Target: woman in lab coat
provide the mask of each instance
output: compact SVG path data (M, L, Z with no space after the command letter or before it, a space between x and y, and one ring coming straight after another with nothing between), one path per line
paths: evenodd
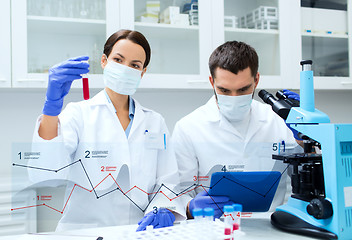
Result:
M32 180L36 182L51 179L68 179L65 201L62 211L63 215L56 230L65 230L90 227L111 226L125 224L136 224L141 217L138 230L143 230L149 224L159 227L172 225L176 217L182 218L184 208L175 201L171 201L161 194L150 194L163 184L172 190L178 183L177 164L168 143L169 133L162 115L142 106L131 97L135 92L150 60L150 47L144 36L136 31L120 30L109 37L104 46L104 53L101 58L105 88L90 100L71 103L61 112L64 97L69 91L72 82L88 72L88 55L70 59L51 68L43 113L38 119L33 141L41 151L41 158L30 163L45 169L61 169L56 172L31 169L29 174ZM159 188L164 194L174 198L167 189Z

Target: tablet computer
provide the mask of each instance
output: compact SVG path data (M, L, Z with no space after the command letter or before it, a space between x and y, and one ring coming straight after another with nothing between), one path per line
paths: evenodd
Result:
M211 182L209 190L209 195L214 196L218 195L227 196L235 203L242 204L243 212L265 212L269 210L271 204L281 178L281 173L277 171L259 171L255 172L214 172L211 177Z

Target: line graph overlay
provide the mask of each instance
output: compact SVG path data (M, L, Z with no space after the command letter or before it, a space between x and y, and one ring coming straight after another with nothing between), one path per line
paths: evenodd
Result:
M139 209L143 212L147 211L146 210L157 195L160 194L164 195L170 202L196 189L201 187L210 197L214 203L220 210L223 214L223 211L209 193L206 189L210 189L214 187L222 181L227 180L234 183L239 185L263 197L264 197L270 192L272 188L281 177L288 169L289 165L283 170L280 175L265 194L262 194L235 181L224 176L212 186L205 186L202 184L198 184L194 183L178 193L175 192L164 184L161 184L157 191L149 193L135 185L125 192L121 188L115 178L110 173L106 176L94 187L87 173L81 159L76 161L58 169L57 170L37 167L20 164L12 163L13 167L18 167L36 169L36 170L54 172L56 173L79 162L90 184L92 189L90 190L81 186L75 183L66 201L62 210L57 209L45 203L35 205L13 208L10 211L21 210L28 208L45 206L59 213L63 214L70 199L74 191L77 187L89 192L94 192L97 199L101 198L116 191L119 191ZM141 207L127 195L127 194L134 189L136 189L148 195L148 196L154 194L144 209ZM95 190L102 182L106 181L110 176L116 185L116 188L102 194L99 196ZM168 190L176 197L170 198L162 191L162 187ZM231 214L229 215L233 218Z

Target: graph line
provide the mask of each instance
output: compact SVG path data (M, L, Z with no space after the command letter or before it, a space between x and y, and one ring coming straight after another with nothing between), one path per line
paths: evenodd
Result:
M49 208L62 214L65 210L70 199L76 187L78 187L89 192L94 192L97 199L101 198L110 194L116 191L119 191L128 199L140 210L144 213L146 210L157 195L160 194L164 195L170 202L198 188L202 188L210 197L214 203L221 211L223 214L223 211L216 202L206 189L211 189L222 181L226 179L247 189L263 197L265 197L271 190L275 186L276 182L280 180L281 176L286 172L289 166L287 166L281 174L275 181L266 193L262 194L252 189L247 187L240 183L226 177L225 176L218 181L212 186L206 186L199 184L194 183L178 193L177 193L168 187L164 184L163 184L154 192L149 193L142 189L136 186L134 186L125 192L121 188L115 178L110 173L106 176L94 187L81 159L67 165L56 170L45 168L36 167L13 163L12 165L15 167L20 167L52 172L56 173L79 162L87 178L92 189L90 190L79 185L75 183L68 197L62 210L61 211L48 205L44 203L30 206L20 207L11 209L11 211L24 209L28 208L44 206ZM154 194L144 209L141 207L127 195L127 194L134 189L137 189L142 192L148 195L148 196ZM117 186L116 188L102 194L98 195L95 189L103 182L109 177L111 177ZM176 197L170 198L162 191L162 187L168 190Z

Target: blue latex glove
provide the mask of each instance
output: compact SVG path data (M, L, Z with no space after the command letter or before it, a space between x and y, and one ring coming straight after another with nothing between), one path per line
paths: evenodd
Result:
M64 97L67 95L71 87L72 82L77 79L81 79L81 74L85 74L89 72L89 64L86 62L81 62L89 59L89 56L79 56L81 57L72 58L67 60L52 67L49 71L49 75L48 86L46 94L46 99L43 110L43 114L51 116L55 116L59 115L62 109Z
M283 89L283 93L287 98L292 99L298 101L300 101L300 96L299 94L286 89Z
M209 196L207 192L205 191L201 191L203 192L198 193L195 198L190 201L189 208L190 213L192 214L193 209L197 208L201 208L203 209L209 207L214 209L214 217L217 218L221 217L223 213L222 208L226 205L231 205L235 203L231 201L230 201L228 197L224 196Z
M300 101L300 95L296 93L286 89L284 89L283 92L286 97L290 99L297 100L295 101ZM302 139L298 137L298 131L294 129L290 126L292 124L288 124L285 122L287 126L293 133L295 139L301 141Z
M293 134L295 139L299 141L302 141L304 139L301 139L298 135L299 132L298 131L294 129L290 126L291 124L286 123L287 127L291 130Z
M145 230L148 225L153 225L154 228L161 228L165 227L172 226L175 220L175 216L168 209L164 208L159 208L156 213L152 211L146 214L138 223L139 225L136 231L141 231Z

